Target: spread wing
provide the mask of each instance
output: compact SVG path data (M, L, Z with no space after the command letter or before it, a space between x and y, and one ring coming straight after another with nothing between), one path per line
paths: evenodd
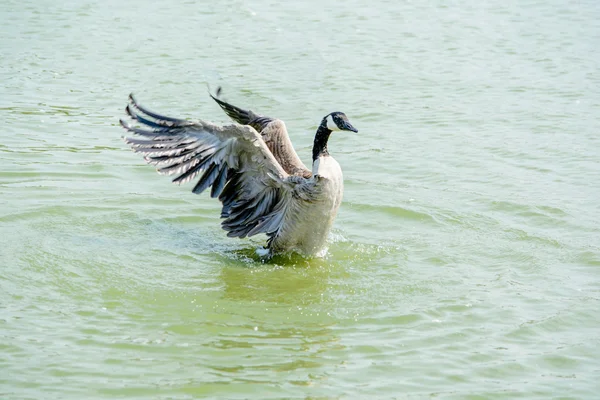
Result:
M127 114L142 127L136 127L121 119L121 124L128 131L141 137L125 137L125 141L135 152L143 154L147 163L155 165L160 174L175 176L172 182L181 184L199 177L192 191L199 194L211 186L211 197L218 197L223 205L221 215L224 220L221 226L228 232L228 236L241 238L264 232L272 238L281 228L287 208L294 197L296 185L307 186L308 180L288 176L269 150L259 134L251 126L241 125L218 126L202 121L190 121L163 116L141 107L131 95L126 110Z
M288 174L293 175L302 176L308 178L312 175L311 171L305 166L298 156L289 137L287 129L284 122L278 119L256 114L250 110L245 110L228 103L218 98L221 90L218 88L216 96L210 95L213 99L231 119L240 124L252 126L256 131L260 133L267 146L281 166Z

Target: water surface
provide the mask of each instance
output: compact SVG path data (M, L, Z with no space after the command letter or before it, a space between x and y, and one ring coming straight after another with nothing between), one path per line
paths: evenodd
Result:
M0 397L10 399L71 399L136 398L142 399L417 398L594 399L600 389L600 240L600 145L598 140L600 107L600 9L596 2L415 2L261 2L195 3L6 1L0 5L0 114L4 127L0 136L0 371ZM207 195L193 196L190 186L175 187L125 147L119 122L130 91L146 106L170 115L225 123L228 119L207 96L207 85L223 85L226 100L260 113L284 119L302 158L309 162L313 135L322 116L337 109L345 112L360 133L333 135L329 148L345 171L345 198L324 259L278 258L265 265L253 253L264 239L232 240L219 228L219 204Z

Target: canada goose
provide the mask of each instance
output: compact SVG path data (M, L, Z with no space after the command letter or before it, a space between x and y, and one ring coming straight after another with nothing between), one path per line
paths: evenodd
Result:
M131 94L125 112L144 128L138 128L121 119L120 123L128 131L143 138L124 138L134 151L143 154L146 162L156 166L159 174L176 175L172 182L181 184L200 176L192 191L198 194L211 187L210 195L222 201L222 227L229 237L244 237L264 233L268 236L267 249L269 255L294 251L308 256L319 254L325 247L326 239L341 202L343 193L343 177L340 165L328 154L327 143L332 131L356 131L343 112L332 112L323 118L316 132L314 141L312 171L308 170L298 157L288 136L284 123L280 120L257 115L226 103L212 96L228 115L241 124L220 126L200 120L192 121L163 116L140 106Z

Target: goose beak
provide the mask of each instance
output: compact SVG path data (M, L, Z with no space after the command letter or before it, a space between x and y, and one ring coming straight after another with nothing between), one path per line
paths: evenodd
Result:
M348 121L345 121L344 120L342 129L345 130L351 131L356 133L359 131L351 125Z

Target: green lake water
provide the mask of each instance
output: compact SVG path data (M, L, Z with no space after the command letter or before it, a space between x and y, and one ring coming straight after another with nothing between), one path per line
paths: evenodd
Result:
M490 2L344 1L117 2L4 0L0 4L0 228L0 399L422 399L598 399L600 385L600 4L596 0ZM280 257L262 264L254 254L265 238L229 239L220 228L218 202L158 175L122 142L121 119L130 91L147 107L167 115L226 123L229 119L207 95L207 86L222 86L225 100L284 121L303 161L309 163L313 136L320 119L330 111L344 111L360 133L335 133L328 148L344 169L345 197L323 258Z

